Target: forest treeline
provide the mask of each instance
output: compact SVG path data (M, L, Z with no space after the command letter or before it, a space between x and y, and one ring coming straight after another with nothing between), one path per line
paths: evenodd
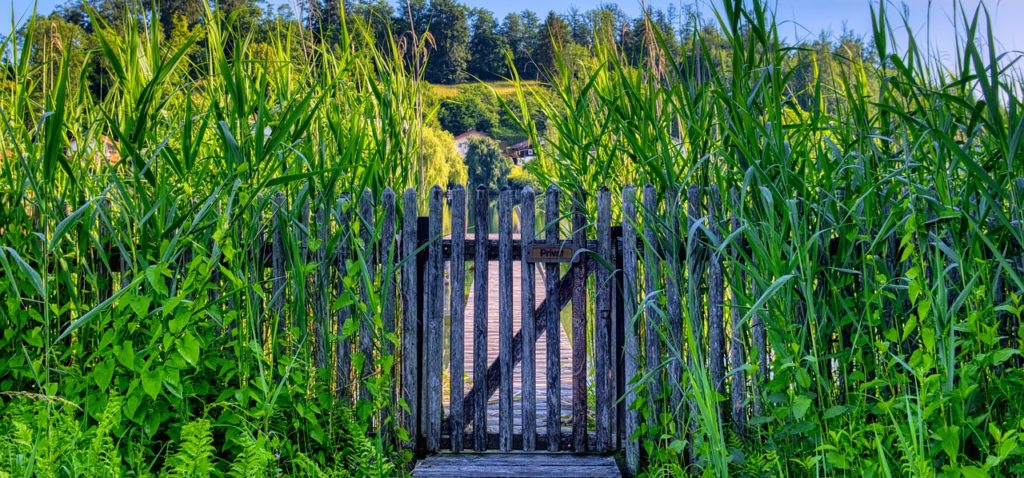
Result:
M671 53L671 65L691 75L709 75L708 70L718 68L731 47L713 19L703 18L695 6L650 10L644 15L631 16L615 4L606 4L585 11L577 8L543 14L529 10L510 13L499 19L493 12L451 0L415 0L393 3L383 0L299 0L297 12L291 4L276 5L264 0L222 0L214 7L234 22L223 47L228 58L236 37L244 35L249 43L267 48L278 31L292 32L293 48L314 52L314 44L340 46L354 28L366 28L372 34L359 37L384 45L393 43L402 50L408 67L429 83L446 85L507 79L515 72L521 80L544 80L561 65L587 72L599 56L595 50L613 48L625 64L665 68L665 52ZM86 73L70 81L73 92L80 84L102 99L109 86L108 65L104 65L102 55L92 55L100 47L94 37L98 21L116 30L126 15L155 18L168 51L201 33L207 7L199 0L167 0L151 3L137 3L132 0L71 0L36 21L35 28L48 33L34 36L32 61L60 61L62 51L70 48L69 65ZM875 50L860 36L866 32L826 32L791 46L792 74L789 79L793 98L805 110L828 106L828 91L822 96L811 89L818 75L830 77L834 68L846 68L859 61L875 62ZM493 107L470 105L472 111L442 125L457 135L467 124L485 129L494 121ZM197 77L207 70L205 38L198 38L190 54L193 74ZM16 33L23 37L28 21Z

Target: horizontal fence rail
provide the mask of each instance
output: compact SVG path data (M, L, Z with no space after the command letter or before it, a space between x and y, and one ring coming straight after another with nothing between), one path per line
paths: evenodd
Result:
M235 307L235 295L224 293L244 282L258 311L251 320L222 324L221 338L249 331L275 364L289 364L308 349L308 364L344 404L379 399L370 384L389 386L387 398L398 416L373 419L395 441L392 424L407 431L403 445L419 454L461 450L623 452L627 470L635 474L642 462L641 430L655 428L661 412L673 413L675 438L693 440L702 411L692 392L699 371L714 394L714 413L737 434L747 434L752 419L766 414L765 386L773 375L769 331L765 321L766 281L759 277L742 211L757 206L755 194L696 185L661 192L649 185L616 191L500 190L432 187L425 195L415 191L348 194L322 198L305 189L290 198L278 191L262 198L264 227L248 250L253 264L250 278L229 277L211 268L209 300L227 312ZM882 231L856 230L855 248L842 248L852 240L837 233L820 235L811 254L821 284L831 272L849 274L850 291L859 285L858 272L846 266L872 254L890 278L906 277L909 265L901 255L901 231L891 227ZM1024 256L1019 242L1012 238L995 247L1011 266L995 279L997 303L1014 291L1013 273L1024 277ZM105 294L125 285L134 267L121 246L102 250ZM905 285L895 282L880 299L883 322L894 323L909 304ZM949 231L937 228L943 218L934 213L921 240L942 258ZM838 323L822 345L830 350L848 350L854 326ZM809 332L811 318L798 288L792 326ZM824 371L835 383L845 379L847 364L832 358ZM947 274L953 300L960 288L957 267L925 271L929 274ZM999 311L1000 335L1014 345L1009 315ZM895 344L906 354L918 346L912 335ZM839 221L840 212L821 210L822 221ZM218 244L202 244L192 254L217 249ZM100 214L111 216L110 204L99 201ZM1008 217L1020 218L1019 206L1010 204Z

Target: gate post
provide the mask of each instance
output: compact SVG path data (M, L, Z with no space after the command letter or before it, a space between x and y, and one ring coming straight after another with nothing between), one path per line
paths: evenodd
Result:
M428 249L423 247L429 240L429 217L417 217L417 235L416 242L418 251L416 255L416 287L417 317L416 327L417 341L415 366L417 367L417 375L420 379L416 385L416 398L419 412L416 418L417 426L417 433L414 440L415 446L414 454L418 458L425 457L425 431L428 426L426 412L430 409L426 405L427 395L424 389L425 384L424 341L424 328L425 320L429 313L425 308L424 292L425 294L424 279L425 271L428 258Z

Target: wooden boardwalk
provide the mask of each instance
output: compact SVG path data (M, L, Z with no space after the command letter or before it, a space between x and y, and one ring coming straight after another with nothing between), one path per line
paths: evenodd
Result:
M499 304L498 300L499 268L495 260L488 265L488 344L487 349L488 365L497 359L499 350ZM536 395L538 435L546 435L547 405L547 352L546 347L547 337L543 330L538 329L538 339L536 349ZM560 327L561 335L560 375L561 381L561 421L564 431L571 422L572 400L572 363L571 346L565 327ZM473 361L474 287L470 287L467 296L464 325L464 391L470 391L473 385ZM522 432L522 363L515 365L513 376L514 382L513 431L516 435ZM521 261L516 260L512 265L513 285L513 325L514 333L521 329L521 276L522 270ZM497 392L488 399L488 432L494 433L498 432L499 410L499 401ZM535 289L536 305L546 298L543 267L537 267L535 278ZM446 415L449 408L450 394L446 392L442 399ZM472 277L472 273L467 270L467 283ZM450 375L445 359L446 374ZM467 429L467 434L472 428L471 424Z
M608 456L578 455L559 453L445 453L430 456L418 463L412 474L413 478L456 477L598 477L616 478L622 476L613 458Z

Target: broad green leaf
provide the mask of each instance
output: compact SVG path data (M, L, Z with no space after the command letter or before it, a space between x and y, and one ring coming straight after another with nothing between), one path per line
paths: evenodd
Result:
M156 399L160 391L162 384L162 375L159 369L143 372L141 375L141 380L143 389L148 396L153 399Z
M198 363L200 352L200 341L190 333L185 333L178 343L178 351L187 362L192 366L196 366Z
M114 373L115 365L111 359L107 359L96 366L93 370L91 374L96 385L101 391L106 391L110 383Z
M805 396L799 396L794 399L791 408L792 413L795 419L799 420L803 418L806 414L812 403L811 399Z
M139 276L125 287L117 291L110 297L77 319L72 322L56 340L55 342L61 341L75 330L93 320L102 312L109 308L113 302L126 293L135 289L142 281L145 277Z

